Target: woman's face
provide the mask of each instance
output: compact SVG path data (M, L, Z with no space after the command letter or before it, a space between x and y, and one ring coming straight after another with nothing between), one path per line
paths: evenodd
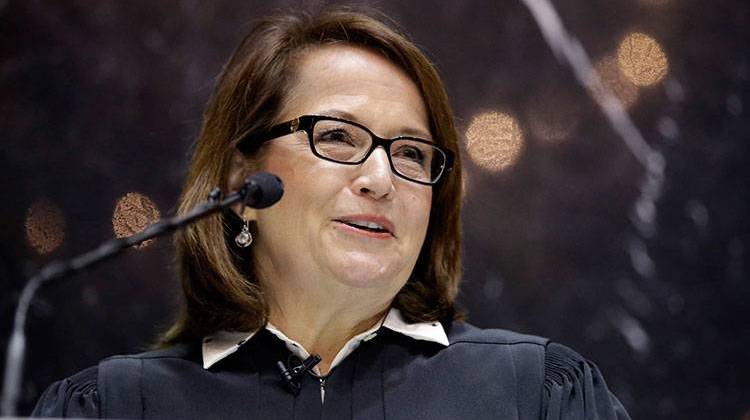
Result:
M385 300L393 297L409 278L425 238L431 206L432 188L403 179L393 174L385 150L377 148L362 165L344 165L320 159L311 152L305 131L268 141L260 153L261 169L278 175L284 182L285 192L281 201L270 208L255 212L258 234L253 250L255 265L262 280L278 278L294 282L288 286L314 287L324 291L366 289ZM431 138L425 105L416 86L404 72L376 52L348 45L332 45L313 48L301 56L295 81L278 122L286 121L307 114L335 116L355 121L366 126L380 137L390 138L407 134L427 139ZM350 225L374 222L389 229L391 234L375 234ZM308 279L316 284L303 284Z

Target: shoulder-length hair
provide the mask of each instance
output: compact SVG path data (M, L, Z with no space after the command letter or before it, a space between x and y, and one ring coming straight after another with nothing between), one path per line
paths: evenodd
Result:
M269 128L274 125L294 77L295 63L300 54L316 46L341 43L369 48L380 53L407 73L421 92L428 114L431 133L437 143L450 149L456 154L454 169L433 188L433 198L428 231L415 267L408 281L395 297L393 304L409 322L445 321L462 317L454 305L461 274L461 241L460 218L461 196L461 169L458 144L453 114L442 82L434 66L418 48L403 35L380 20L365 14L347 9L337 9L315 14L289 14L261 19L242 41L222 70L218 83L204 111L203 124L194 149L186 181L179 200L178 214L183 214L205 200L215 186L227 187L229 171L238 141L251 133ZM250 331L263 327L267 319L268 310L263 291L253 274L252 259L240 253L232 243L238 219L234 213L228 211L200 221L175 234L176 258L185 298L184 304L177 319L158 341L162 346L200 338L219 330ZM248 172L255 166L254 155L246 156Z

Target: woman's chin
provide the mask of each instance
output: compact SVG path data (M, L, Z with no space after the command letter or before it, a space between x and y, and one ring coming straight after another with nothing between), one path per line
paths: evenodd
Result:
M347 238L334 230L327 232L332 234L323 236L323 240L313 247L315 258L322 268L333 276L338 283L352 288L373 289L381 288L385 290L397 292L402 285L398 284L403 276L405 282L412 265L395 244L384 246L376 240L369 240L377 244L368 243L370 241L361 242Z
M395 284L398 280L398 270L395 269L393 261L389 261L376 255L361 253L347 253L348 255L333 259L331 266L331 270L337 281L350 287L357 288L398 288Z

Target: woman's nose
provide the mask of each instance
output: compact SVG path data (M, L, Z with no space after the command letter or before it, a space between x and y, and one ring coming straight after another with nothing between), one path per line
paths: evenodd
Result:
M360 166L358 176L354 182L354 190L362 194L366 194L375 199L379 199L390 196L394 190L393 177L387 152L381 147L377 147L365 161Z

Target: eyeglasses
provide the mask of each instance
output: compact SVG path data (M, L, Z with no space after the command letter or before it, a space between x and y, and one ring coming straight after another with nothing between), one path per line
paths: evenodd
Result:
M454 154L449 150L442 148L427 140L406 136L401 136L391 139L380 138L362 124L330 116L304 115L274 126L264 132L252 134L240 140L237 146L239 150L246 154L250 153L263 143L279 137L304 130L308 135L309 145L314 155L325 160L348 165L355 165L363 163L377 147L382 146L387 153L392 171L399 177L424 185L432 185L437 183L443 175L452 169Z

